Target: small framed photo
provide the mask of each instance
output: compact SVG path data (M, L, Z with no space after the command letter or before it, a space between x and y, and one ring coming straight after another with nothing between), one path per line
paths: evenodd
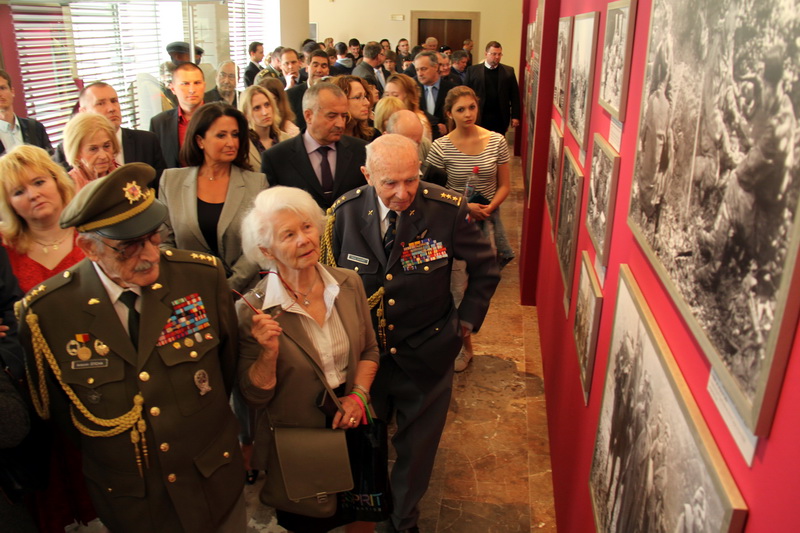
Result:
M614 118L620 121L624 121L628 92L633 36L635 24L636 0L618 0L610 3L607 8L607 13L605 31L603 42L603 52L598 102Z
M569 128L582 150L586 150L589 138L589 130L591 114L596 41L599 16L599 12L591 12L575 16L573 33L571 59L571 68L569 82L569 94L567 122Z
M570 150L567 146L564 150L564 158L561 185L556 243L557 253L565 290L564 300L565 312L568 315L571 296L572 282L574 270L578 231L578 222L581 205L583 182L583 174Z
M601 135L595 133L592 154L586 218L586 228L595 249L600 264L607 265L609 252L620 160L619 155Z
M572 17L564 17L559 19L556 59L556 71L554 85L554 103L559 113L564 117L567 92L567 85L570 61L572 30Z
M590 259L588 252L584 250L582 254L582 262L577 295L574 325L574 333L585 405L587 405L590 391L596 352L596 345L603 295L596 273Z
M551 126L545 194L546 204L551 225L551 236L555 234L559 183L561 171L563 140L563 135L555 120L551 120Z

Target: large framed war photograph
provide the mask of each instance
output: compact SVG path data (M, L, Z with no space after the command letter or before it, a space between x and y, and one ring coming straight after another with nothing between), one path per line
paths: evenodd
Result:
M747 513L747 507L660 331L627 265L621 265L614 322L597 434L590 475L590 489L597 531L627 533L674 532L699 532L730 533L742 531Z
M628 86L630 71L632 47L635 24L636 0L618 0L608 4L603 44L602 64L600 78L600 88L598 102L614 118L620 121L624 121L628 95Z
M556 234L556 248L565 291L564 298L565 313L568 315L570 303L576 253L578 230L578 223L581 204L583 181L583 174L569 148L565 146L562 167L562 173L558 219Z
M563 144L563 135L555 120L551 120L551 126L546 181L545 196L552 233L555 234L559 185L559 181L561 174L562 152Z
M800 105L800 54L796 53L800 33L796 1L764 0L759 2L695 0L658 0L653 5L628 222L634 234L685 319L743 421L757 435L768 434L800 310L800 281L796 267L800 234L797 212L800 183L800 146L797 140Z
M600 264L607 265L609 252L620 160L619 155L601 135L595 133L591 161L591 172L589 180L586 220L586 228L595 249Z
M567 87L570 59L572 31L572 17L559 18L556 57L556 70L554 84L554 103L558 111L563 117L566 109Z
M587 150L589 128L591 113L597 30L599 22L599 12L592 12L574 16L571 58L571 66L569 80L569 94L567 122L569 128L582 150Z
M575 340L585 405L588 405L596 352L596 344L603 296L599 281L587 251L583 250L582 254L581 269L577 294L574 327L574 336Z

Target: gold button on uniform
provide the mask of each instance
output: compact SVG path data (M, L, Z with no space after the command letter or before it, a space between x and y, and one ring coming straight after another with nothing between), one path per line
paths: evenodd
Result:
M93 380L95 379L90 377L90 378L87 379L87 383L91 385L92 384L93 384L95 380Z
M390 351L390 353L394 355L395 354L397 353L397 349L395 348L391 348Z
M69 278L71 274L69 271L65 271L63 274L64 279L65 278Z
M165 253L166 255L171 257L173 254L174 253L170 250L169 250L165 251Z
M394 306L395 305L395 301L394 299L390 299L389 298L388 303L390 306Z
M389 324L391 325L388 325L388 329L391 331L395 329L395 326L393 324Z
M354 269L355 272L358 272L359 271L359 267L357 266L355 266Z
M391 281L393 279L393 275L391 274L387 274L386 276L386 280Z
M225 458L229 458L230 457L230 453L226 451L226 452L223 453L223 457Z
M151 415L154 416L159 416L160 414L160 408L156 407L151 407L150 412Z
M425 271L429 271L430 269L430 267L426 265L426 266L423 267L424 272Z
M177 479L177 476L174 474L169 474L167 477L167 478L170 483L174 483Z
M168 443L162 443L160 446L160 450L163 452L168 452L170 447Z
M139 379L144 382L147 382L150 378L150 376L148 372L141 372L139 375Z
M191 358L197 358L198 356L198 352L194 351L191 351L189 355L190 355Z

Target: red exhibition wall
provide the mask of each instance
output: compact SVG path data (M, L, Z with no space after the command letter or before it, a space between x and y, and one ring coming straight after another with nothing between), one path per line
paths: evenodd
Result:
M588 405L584 404L573 330L581 251L587 250L594 261L595 251L584 224L591 151L582 167L585 175L570 310L566 319L563 306L564 290L550 224L542 204L551 118L561 125L561 116L552 103L557 18L595 11L600 13L598 44L604 40L607 1L598 0L545 0L545 20L537 125L534 134L532 199L524 217L521 265L521 302L537 305L543 358L551 455L558 530L562 532L586 532L595 530L589 486L589 477L607 367L621 263L629 265L636 280L747 505L748 513L745 531L763 533L800 531L800 370L800 338L795 334L770 433L759 440L752 466L747 465L706 388L711 366L679 311L630 230L627 221L638 130L652 0L638 0L627 110L624 119L620 149L621 161L608 265L603 286L603 299L593 375ZM611 117L597 102L599 87L597 72L592 88L592 108L589 136L599 133L608 140ZM536 18L537 0L524 0L523 27ZM564 127L564 144L577 156L579 148L570 131ZM602 63L602 45L596 46L596 72Z

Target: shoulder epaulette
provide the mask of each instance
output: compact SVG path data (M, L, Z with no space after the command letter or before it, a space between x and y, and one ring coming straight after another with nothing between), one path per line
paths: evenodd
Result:
M329 214L334 213L339 206L353 199L360 197L364 191L364 188L360 187L349 191L335 200L329 209Z
M423 196L428 199L437 200L457 207L461 206L465 199L464 196L450 189L443 188L433 184L427 183L421 183L421 191Z
M50 294L57 289L69 283L73 277L73 273L71 269L67 269L61 273L54 276L32 288L23 298L25 306L27 306L41 298L46 294Z
M163 255L168 261L177 262L186 262L191 263L204 264L212 266L216 266L219 260L213 255L194 251L170 248L163 251Z

